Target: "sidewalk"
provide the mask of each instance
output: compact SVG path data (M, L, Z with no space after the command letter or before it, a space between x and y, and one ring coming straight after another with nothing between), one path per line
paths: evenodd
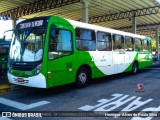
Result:
M0 75L0 93L5 93L11 90L11 85L8 81L7 76L5 75L1 76L3 75Z
M12 84L9 83L6 73L4 74L6 75L0 75L0 94L3 93L4 93L14 90L22 88L23 86Z

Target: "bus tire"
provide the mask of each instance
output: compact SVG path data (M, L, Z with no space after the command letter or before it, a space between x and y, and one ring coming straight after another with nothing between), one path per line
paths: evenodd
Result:
M76 76L76 86L79 87L84 87L88 85L88 81L90 80L90 74L89 70L85 67L83 67L79 69Z
M132 68L132 73L135 74L138 72L138 63L136 62L134 62Z

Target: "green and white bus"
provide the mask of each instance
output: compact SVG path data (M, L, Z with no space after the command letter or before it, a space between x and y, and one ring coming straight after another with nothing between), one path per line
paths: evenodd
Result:
M152 65L151 50L151 38L140 35L129 33L111 29L89 24L84 23L76 21L70 20L55 16L49 16L47 17L39 17L23 21L17 24L16 28L13 33L9 56L9 63L8 78L10 83L26 86L41 88L48 88L62 85L72 83L76 83L80 87L86 86L89 80L96 78L114 74L132 71L133 73L137 73L138 70L148 66Z
M8 63L8 57L9 51L10 41L4 41L2 40L4 39L0 40L0 77L2 75L6 75L8 69L8 65L7 67Z

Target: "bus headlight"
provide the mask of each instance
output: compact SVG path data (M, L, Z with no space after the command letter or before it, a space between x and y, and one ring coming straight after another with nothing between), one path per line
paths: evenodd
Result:
M35 75L39 74L41 69L41 64L39 65L35 68Z

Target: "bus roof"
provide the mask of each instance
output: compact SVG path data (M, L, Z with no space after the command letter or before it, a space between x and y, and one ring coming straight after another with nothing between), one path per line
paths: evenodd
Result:
M107 28L91 24L81 22L68 19L65 19L70 22L70 24L76 27L84 28L86 29L90 29L98 31L107 32L121 35L125 36L129 36L134 38L138 38L147 40L151 40L151 38L143 35L140 35L127 32L117 30L109 28ZM21 23L32 20L41 19L46 19L46 20L50 18L51 17L59 17L57 16L46 16L42 17L37 17L29 19L23 21L16 25L19 25Z
M104 32L108 32L121 35L128 36L136 38L145 39L149 40L149 37L148 37L141 35L131 33L127 32L125 32L113 29L109 28L107 28L95 25L81 22L76 21L72 20L66 19L67 20L74 26L87 29L91 29Z

